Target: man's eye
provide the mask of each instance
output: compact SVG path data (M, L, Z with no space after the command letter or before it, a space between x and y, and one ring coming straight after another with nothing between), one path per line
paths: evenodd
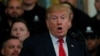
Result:
M64 19L66 18L66 16L62 16L59 18Z
M51 19L58 19L56 18L58 17L55 16L51 17Z
M14 48L14 46L9 46L10 49Z
M61 17L61 19L65 19L65 17Z

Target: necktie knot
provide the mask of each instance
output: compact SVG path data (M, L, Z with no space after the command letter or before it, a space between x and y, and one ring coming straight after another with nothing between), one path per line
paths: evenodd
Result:
M65 41L63 39L59 39L58 41L59 43L63 43Z

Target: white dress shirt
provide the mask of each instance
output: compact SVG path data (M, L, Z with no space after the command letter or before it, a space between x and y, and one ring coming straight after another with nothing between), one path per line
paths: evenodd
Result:
M60 40L58 38L54 36L50 33L50 36L53 43L54 48L56 55L57 56L59 56L59 44L58 40ZM68 49L66 40L66 36L62 39L64 40L63 47L66 54L66 56L68 56Z

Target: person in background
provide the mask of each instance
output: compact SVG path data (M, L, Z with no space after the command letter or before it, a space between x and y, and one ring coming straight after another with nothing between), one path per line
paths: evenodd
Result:
M86 45L88 52L90 55L91 56L100 56L99 50L100 52L99 47L100 49L99 44L100 46L99 39L100 39L97 31L96 32L96 28L95 30L92 26L87 26L84 32Z
M95 0L95 6L97 13L93 18L92 16L92 19L96 25L95 27L99 28L98 29L99 32L100 30L99 31L100 27L100 0Z
M77 5L76 1L77 3L77 0L59 0L60 3L65 3L69 4L72 8L73 13L74 15L72 23L72 30L75 31L83 31L84 28L88 25L92 23L92 21L88 15L84 12L82 10L78 9L76 3Z
M29 23L27 24L31 26L30 27L32 35L43 33L47 31L45 20L46 16L46 9L38 5L38 0L22 0L23 6L24 12L25 10L24 15L24 19Z
M19 56L20 53L22 48L22 44L20 40L18 38L14 37L9 37L5 39L2 43L2 47L0 51L1 51L0 54L1 52L2 56Z
M87 52L85 51L85 47L83 42L79 41L76 39L68 35L68 32L72 25L71 23L73 18L73 13L69 4L57 4L50 6L47 10L47 16L46 21L47 27L49 31L47 33L43 33L39 35L37 35L27 39L24 43L24 47L23 48L20 56L87 56Z
M5 10L6 16L7 16L8 24L11 25L11 22L17 18L21 17L23 15L24 11L22 7L22 4L20 0L8 0L7 3L8 1L7 6Z
M11 30L11 34L10 32L11 36L13 36L19 38L19 40L23 42L26 38L30 37L30 31L26 22L24 22L26 21L22 19L18 19L16 20L12 23Z
M6 13L5 17L1 23L0 27L1 35L3 35L3 37L8 35L10 31L11 25L14 20L18 18L22 18L21 17L23 14L24 10L22 8L22 4L20 0L8 0L7 2L7 6L5 10L5 15Z

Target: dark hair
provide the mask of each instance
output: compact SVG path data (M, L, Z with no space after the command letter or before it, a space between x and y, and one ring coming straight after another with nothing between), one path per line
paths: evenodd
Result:
M95 30L97 29L92 26L87 26L84 32L85 37L86 39L89 38L93 39L98 38L99 38L99 35L97 30ZM88 36L89 36L89 37L88 38Z
M13 25L18 22L24 23L28 30L30 33L30 31L29 27L27 23L24 19L20 18L15 19L12 23L11 28L12 30Z
M11 39L16 39L20 40L16 37L12 36L7 36L9 37L4 37L4 39L2 39L0 46L1 44L0 49L0 51L3 47L4 43Z

